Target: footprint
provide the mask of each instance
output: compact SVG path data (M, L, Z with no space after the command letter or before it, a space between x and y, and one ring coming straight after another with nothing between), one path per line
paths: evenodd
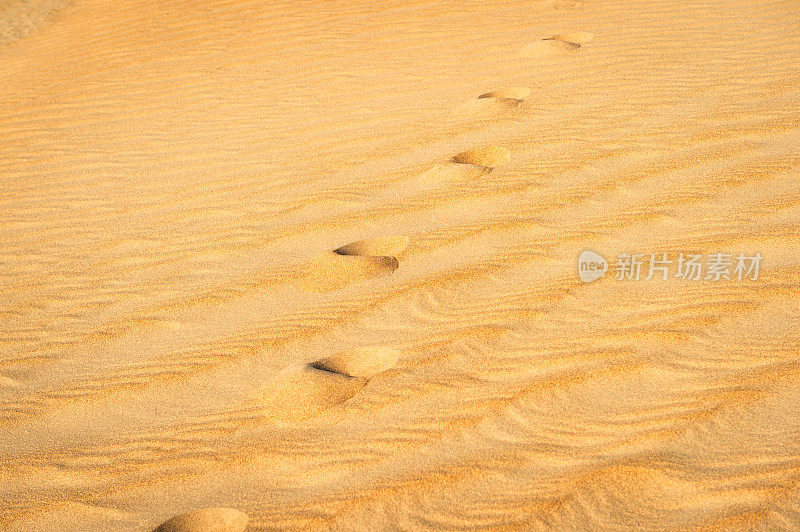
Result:
M520 106L523 101L530 96L531 90L527 87L508 87L483 94L465 103L455 110L458 114L473 117L490 117Z
M269 409L271 418L278 421L298 421L312 417L346 401L354 396L375 376L393 367L400 357L400 351L381 347L366 347L339 353L302 366L296 366L285 369L269 387L259 394L259 402Z
M314 258L304 273L298 284L304 289L311 292L322 293L340 289L352 283L389 275L399 267L399 262L395 255L399 255L408 245L408 238L403 236L368 239L352 243L341 247L331 252L321 254Z
M240 532L244 531L249 519L245 513L231 508L207 508L182 514L172 518L157 527L153 532Z
M520 52L520 56L524 58L537 58L564 54L578 49L582 46L580 44L554 39L545 39L525 45Z
M395 236L393 237L388 237L367 239L351 243L334 250L334 253L347 256L393 256L398 255L407 248L409 241L408 237L402 236Z
M492 145L487 145L474 148L470 150L456 154L446 163L439 163L418 175L416 179L417 191L439 186L448 182L462 181L489 173L496 167L506 163L510 158L510 151L503 147Z
M479 147L457 154L452 158L452 162L459 164L468 164L482 168L484 172L491 172L495 167L500 166L508 162L510 158L510 151L506 148L494 145L488 145Z
M589 32L565 32L527 45L521 50L520 55L526 58L544 57L548 56L564 54L578 49L584 44L588 43L594 39L594 35Z
M586 44L594 39L594 34L587 32L567 32L565 33L558 34L544 40L555 40L580 45Z
M382 347L365 347L339 353L319 360L308 365L314 368L332 373L350 377L365 378L370 378L394 366L400 358L400 352L396 350Z

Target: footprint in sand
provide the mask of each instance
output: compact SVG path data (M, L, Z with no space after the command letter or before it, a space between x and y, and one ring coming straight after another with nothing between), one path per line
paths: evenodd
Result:
M481 116L489 117L502 112L519 107L525 99L529 97L531 93L530 87L508 87L485 93L463 104L457 111L457 113L470 115L474 117Z
M531 92L530 88L526 87L509 87L482 94L477 98L482 99L494 99L500 101L504 101L515 105L519 105L523 101L530 96Z
M594 39L594 34L587 32L567 32L565 33L558 34L544 40L555 40L581 45L586 44Z
M594 37L593 33L585 32L566 32L525 45L519 54L523 57L528 58L544 57L568 53L579 49L582 45L591 41Z
M395 237L376 238L358 241L341 247L333 251L321 254L314 258L304 273L299 283L302 288L311 292L328 292L340 289L352 283L389 275L399 267L397 256L401 254L408 245L409 241L406 236L393 236Z
M248 516L243 512L230 508L207 508L186 513L173 517L156 528L153 532L243 532L248 522Z
M373 378L391 368L396 364L400 356L400 351L383 347L365 347L336 354L305 365L287 368L259 396L259 402L269 409L271 418L280 421L298 421L312 417L353 397Z
M463 180L480 176L489 173L496 167L507 163L510 158L510 151L506 148L494 145L484 145L455 155L446 163L441 163L436 165L417 176L417 186L426 187L437 186L445 182Z
M506 148L494 145L486 145L456 154L452 159L453 163L465 165L471 165L482 169L482 172L489 173L496 167L507 163L510 159L510 151Z

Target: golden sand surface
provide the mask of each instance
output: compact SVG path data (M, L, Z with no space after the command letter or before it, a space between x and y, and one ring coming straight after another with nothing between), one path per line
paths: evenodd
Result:
M0 530L27 531L231 530L797 530L800 526L800 6L796 0L614 0L310 1L0 0ZM626 254L763 256L758 278L664 278L618 279ZM589 284L578 279L578 256L586 249L608 259L608 274Z

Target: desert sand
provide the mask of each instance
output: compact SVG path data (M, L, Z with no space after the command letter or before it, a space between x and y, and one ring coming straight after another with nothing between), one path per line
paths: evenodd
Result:
M800 522L800 8L796 0L690 0L310 1L0 0L0 530L38 531L238 530L798 530ZM719 254L763 255L757 279L615 278L625 254ZM585 249L609 259L608 275L589 283L579 280L576 260Z

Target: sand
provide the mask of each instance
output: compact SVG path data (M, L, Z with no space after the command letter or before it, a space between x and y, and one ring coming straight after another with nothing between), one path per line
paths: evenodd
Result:
M0 529L20 531L150 531L178 515L188 526L218 518L250 530L712 530L796 530L800 525L800 231L800 7L795 0L522 0L442 2L161 2L138 0L0 1ZM621 253L717 254L763 255L757 280L615 279ZM585 284L578 278L577 259L585 249L609 260L609 274ZM492 172L453 158L486 145L509 150Z

